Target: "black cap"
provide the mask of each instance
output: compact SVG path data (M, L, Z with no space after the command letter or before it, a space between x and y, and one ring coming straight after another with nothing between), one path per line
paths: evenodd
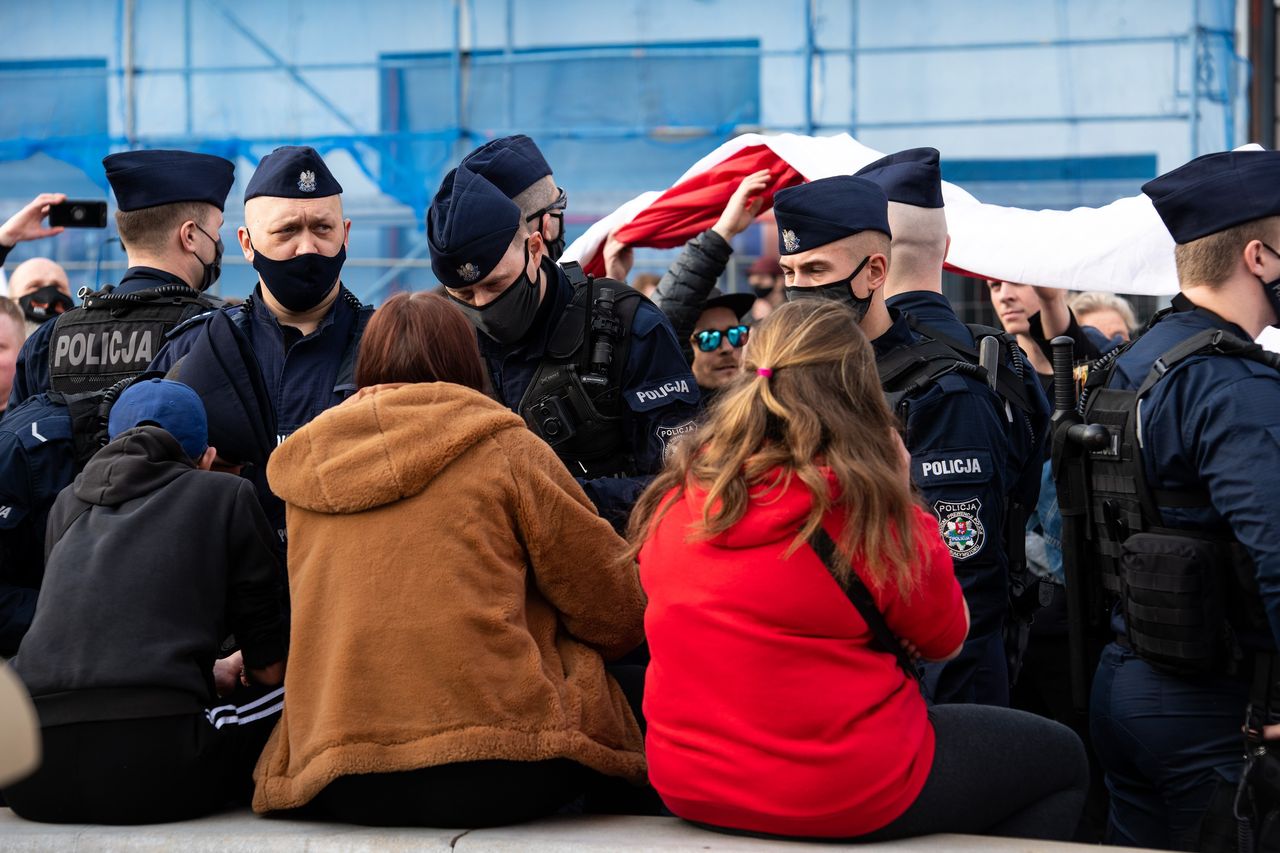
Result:
M789 255L809 250L863 231L872 230L891 235L887 215L887 197L878 185L864 178L849 176L833 176L781 190L775 195L774 214L779 234L780 254Z
M860 169L854 176L866 178L880 186L889 201L924 208L940 208L944 206L941 184L941 175L938 149L925 147L910 149L888 155Z
M234 163L221 157L188 151L155 149L122 152L109 155L102 161L109 182L115 195L118 209L125 212L180 202L205 202L223 210L228 192L234 180Z
M539 149L530 137L520 134L494 139L471 152L460 163L476 174L485 178L509 198L514 198L537 181L552 174L552 170Z
M319 198L342 194L343 190L317 151L309 146L282 146L263 157L246 187L244 202L260 196L284 198Z
M757 298L754 294L746 293L736 293L724 294L716 287L712 287L701 307L702 312L715 308L723 307L731 310L735 317L740 319L750 311Z
M1280 214L1280 152L1269 150L1251 150L1213 153L1201 156L1146 183L1141 189L1150 199L1176 244L1184 244L1240 224Z
M470 286L490 274L500 261L511 244L520 225L520 210L505 194L486 179L461 165L447 174L428 211L427 228L433 272L443 285L456 288Z

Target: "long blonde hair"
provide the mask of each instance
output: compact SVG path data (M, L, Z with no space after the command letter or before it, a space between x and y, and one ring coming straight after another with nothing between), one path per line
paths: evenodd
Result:
M639 498L628 526L632 559L668 509L691 485L707 491L700 521L694 524L694 538L711 538L742 520L751 499L764 499L776 489L780 495L797 478L813 496L813 507L785 553L789 555L804 545L830 509L839 508L847 519L837 543L846 574L853 559L865 562L867 580L879 588L892 580L905 597L915 584L917 543L913 536L913 496L902 472L897 420L889 410L880 385L872 350L851 310L833 301L812 299L783 304L755 329L744 354L743 375L720 393L697 432L677 446L673 458ZM822 466L833 472L839 493L833 502Z

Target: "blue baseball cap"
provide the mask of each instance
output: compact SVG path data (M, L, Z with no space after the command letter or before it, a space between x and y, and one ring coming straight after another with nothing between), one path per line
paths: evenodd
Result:
M1280 152L1269 150L1250 150L1214 153L1201 156L1144 184L1142 190L1152 201L1157 212L1177 244L1184 244L1234 226L1266 217L1280 215Z
M552 170L537 146L528 135L519 134L496 138L474 150L463 159L461 164L476 174L485 178L496 187L508 198L514 198L537 181L552 174Z
M447 174L428 211L427 228L433 273L445 287L468 287L491 273L511 244L520 225L520 210L503 192L487 179L472 172L462 164Z
M118 209L126 212L178 202L204 202L223 210L226 198L234 179L234 163L221 157L188 151L156 149L129 151L109 155L102 160L107 178L115 195Z
M937 149L928 147L910 149L888 155L864 167L854 174L877 184L884 192L889 202L904 204L924 208L940 208L944 206L941 184L940 157Z
M282 146L263 157L246 187L244 201L263 196L286 198L319 198L342 194L343 190L328 168L324 160L314 148L307 146Z
M891 235L888 219L886 194L877 184L864 178L844 175L825 178L781 190L774 197L774 216L778 227L780 251L784 256L807 251L854 234L869 230Z
M181 383L164 379L149 379L133 383L122 393L111 408L108 421L108 437L114 441L119 434L139 426L154 425L164 429L178 442L187 456L194 460L199 459L208 447L208 427L206 411L203 402L193 389Z

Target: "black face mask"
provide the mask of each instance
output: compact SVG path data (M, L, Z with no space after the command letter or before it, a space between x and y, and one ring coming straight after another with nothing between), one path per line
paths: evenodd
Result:
M318 306L332 290L337 282L346 257L346 250L344 244L334 256L311 253L295 256L285 260L272 260L254 248L253 268L258 272L264 285L274 298L287 310L293 313L303 313Z
M1277 317L1277 322L1280 322L1280 277L1269 282L1257 277L1263 288L1266 297ZM1274 255L1280 258L1280 253L1266 243L1261 244Z
M17 299L26 319L34 323L43 323L54 318L72 308L74 304L70 297L63 293L54 285L46 285Z
M214 284L220 276L224 249L224 244L220 236L216 238L209 234L201 227L193 222L196 228L214 243L214 256L211 262L207 263L201 260L203 271L202 284L197 288L200 292L204 292ZM195 256L200 260L199 254Z
M539 288L537 282L529 277L527 272L530 253L527 240L525 246L525 262L519 277L496 298L481 307L474 306L460 300L450 294L449 297L478 329L499 344L513 344L522 339L529 329L536 315L539 302Z
M864 318L872 300L871 294L865 297L859 297L854 294L851 286L852 282L869 262L870 256L866 256L847 278L833 283L807 287L795 287L789 286L785 288L785 297L787 302L809 298L831 299L848 305L854 312L859 323Z
M565 249L564 211L567 206L567 193L562 189L558 189L557 198L549 205L531 214L524 219L528 224L537 221L541 226L541 217L548 214L558 222L558 236L553 240L549 240L543 234L543 239L547 255L552 262L558 262Z
M770 296L774 291L774 285L771 284L767 285L751 285L751 289L757 298L764 299Z

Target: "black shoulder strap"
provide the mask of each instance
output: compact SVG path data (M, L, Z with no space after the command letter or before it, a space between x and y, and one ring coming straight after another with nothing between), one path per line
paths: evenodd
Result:
M843 590L870 629L877 644L881 650L894 655L902 668L910 677L921 680L920 672L886 622L865 585L852 568L848 573L848 583L840 581L841 574L836 567L840 559L835 543L823 528L819 527L809 538L808 543Z
M998 366L996 380L996 390L1003 399L1025 412L1033 411L1021 378L1017 376L1009 366L1002 361ZM978 351L973 347L957 341L929 326L918 322L908 314L908 322L915 330L930 337L947 346L963 357L966 362L977 366L980 357ZM1005 333L995 329L976 325L970 328L977 332L987 331L1000 338L1004 339Z
M355 382L354 373L360 344L365 327L375 310L373 306L360 304L358 308L356 320L353 330L348 339L336 378L335 387L336 392L350 391L355 392Z
M1216 354L1242 358L1260 363L1280 371L1280 356L1269 352L1254 342L1243 340L1221 329L1206 329L1176 345L1156 359L1136 395L1140 399L1176 365L1187 358L1201 354Z

